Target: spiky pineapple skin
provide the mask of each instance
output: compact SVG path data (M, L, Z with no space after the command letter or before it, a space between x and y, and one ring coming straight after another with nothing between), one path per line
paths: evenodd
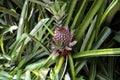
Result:
M55 28L53 38L53 44L52 49L53 53L58 53L64 56L69 54L71 51L72 50L72 46L73 46L78 42L76 41L72 41L73 36L69 30L68 27L64 26L63 27L59 27ZM59 45L60 44L62 45Z
M71 35L68 29L69 28L63 27L59 27L55 29L54 32L53 39L56 45L57 44L62 44L64 46L68 46L71 41Z

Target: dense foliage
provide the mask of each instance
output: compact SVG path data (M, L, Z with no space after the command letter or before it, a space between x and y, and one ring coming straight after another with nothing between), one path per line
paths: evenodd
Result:
M0 80L58 80L120 80L120 71L119 67L120 58L119 60L120 50L120 26L120 0L0 0ZM52 47L57 47L59 46L52 46L56 40L53 40L53 36L55 35L54 30L58 27L62 26L67 26L67 29L71 32L73 32L70 36L64 35L70 38L72 35L72 40L78 42L69 48L72 50L64 52L60 47L59 52L55 53ZM65 55L61 55L60 51L66 54ZM70 43L71 40L64 38ZM62 41L62 38L57 42Z

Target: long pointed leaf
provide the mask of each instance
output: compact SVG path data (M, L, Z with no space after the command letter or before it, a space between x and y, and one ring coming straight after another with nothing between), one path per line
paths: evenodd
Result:
M114 55L119 56L120 56L120 48L109 48L111 49L106 49L92 50L83 52L77 53L73 55L74 58L87 57L93 57L106 56L116 56Z
M82 22L76 32L76 35L75 37L78 41L80 39L85 31L88 27L89 25L96 13L98 11L104 0L95 0L93 4L87 14Z

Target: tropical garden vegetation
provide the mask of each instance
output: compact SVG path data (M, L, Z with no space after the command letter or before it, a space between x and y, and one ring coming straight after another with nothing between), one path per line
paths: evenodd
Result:
M120 0L0 0L0 80L120 80L120 70L119 66L120 60L120 29Z

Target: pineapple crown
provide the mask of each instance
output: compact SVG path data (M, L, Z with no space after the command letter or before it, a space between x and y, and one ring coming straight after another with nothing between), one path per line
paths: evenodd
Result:
M46 8L53 16L55 20L55 24L54 22L55 27L62 27L63 25L63 21L65 17L65 11L66 3L65 3L61 5L57 2L55 2L51 5L49 5L51 6Z

